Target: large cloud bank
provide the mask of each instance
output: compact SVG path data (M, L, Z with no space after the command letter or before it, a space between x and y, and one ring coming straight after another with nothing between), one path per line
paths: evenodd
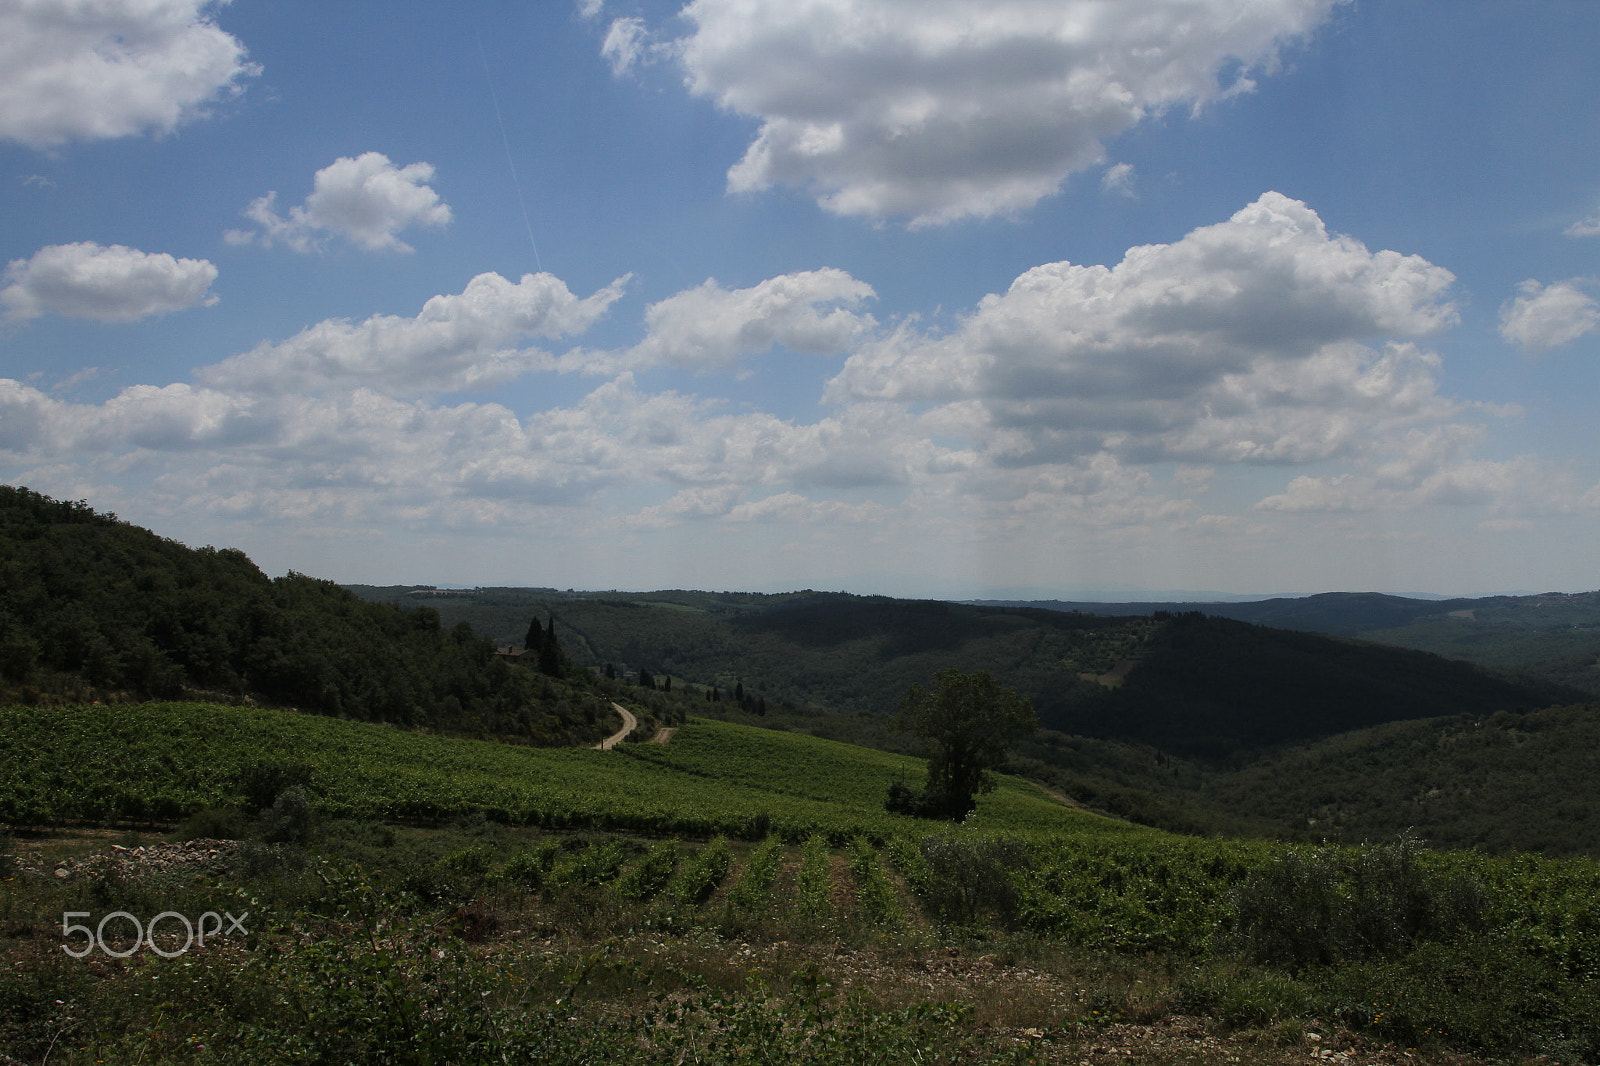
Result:
M1333 234L1308 205L1269 192L1228 219L1166 243L1132 248L1116 265L1041 264L940 332L912 316L885 326L862 311L873 290L840 269L789 273L740 290L708 282L648 306L634 348L549 353L531 343L581 337L621 296L623 281L580 299L553 275L477 276L460 293L435 296L416 315L328 321L200 370L195 384L135 385L100 403L71 403L35 383L0 379L0 458L9 474L43 488L140 478L141 496L183 512L309 523L517 531L559 509L569 537L629 536L683 526L805 528L817 537L888 543L914 527L920 544L1021 543L1103 530L1144 537L1179 528L1202 536L1315 515L1473 506L1500 522L1600 505L1600 491L1534 458L1478 458L1496 411L1439 394L1440 362L1420 341L1455 322L1451 273L1428 261ZM810 424L644 384L646 372L736 372L773 347L843 360L825 391L833 410ZM533 372L611 375L578 399L524 414L494 402L440 403L436 396ZM1207 487L1224 471L1246 472L1263 490L1208 515Z

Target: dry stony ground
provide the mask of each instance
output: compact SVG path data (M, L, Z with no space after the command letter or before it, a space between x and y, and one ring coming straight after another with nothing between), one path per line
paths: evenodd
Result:
M970 1023L991 1049L1027 1047L1032 1063L1083 1066L1133 1066L1144 1063L1166 1066L1294 1066L1333 1063L1362 1066L1482 1066L1483 1060L1457 1053L1411 1049L1373 1043L1359 1035L1313 1021L1293 1021L1265 1031L1229 1031L1209 1019L1171 1014L1168 994L1158 987L1141 994L1138 961L1090 963L1085 956L1063 951L1058 958L1039 945L1020 953L977 942L964 946L943 945L925 929L912 929L901 935L883 934L880 943L853 947L822 937L800 942L727 939L703 930L679 937L643 932L606 948L618 971L695 974L716 987L785 986L802 970L818 974L841 995L858 994L885 1009L929 1002L960 1003L971 1007ZM109 871L127 877L187 870L210 877L228 872L237 843L201 839L180 843L111 843L116 834L85 831L54 839L16 840L12 855L17 872L67 879L93 876ZM471 948L474 952L558 964L593 954L595 942L543 928L529 934L514 927L522 916L507 915L494 933ZM1120 1014L1100 1021L1093 1008L1095 986L1119 988ZM835 900L849 906L842 859L836 868ZM628 1007L619 989L594 988L597 998Z
M178 843L135 845L110 844L105 850L47 860L45 848L19 847L15 862L16 868L25 873L48 873L61 880L109 873L124 877L185 871L219 874L228 872L238 842L212 839L197 839Z

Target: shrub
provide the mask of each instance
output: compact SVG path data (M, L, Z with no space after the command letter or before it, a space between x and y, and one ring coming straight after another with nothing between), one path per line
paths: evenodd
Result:
M446 855L437 862L442 872L470 879L482 879L487 875L492 865L493 851L487 844L472 844Z
M1020 907L1020 898L1012 879L1013 873L1030 869L1031 861L1024 844L1011 838L959 839L945 834L922 838L919 849L923 875L913 882L927 912L943 924L972 927L988 916L1007 928L1015 924Z
M1568 971L1562 962L1516 941L1516 936L1499 931L1450 945L1426 944L1400 960L1357 963L1320 976L1321 1013L1351 1026L1411 1045L1447 1042L1497 1056L1534 1053L1559 1063L1592 1063L1600 1060L1600 984Z
M184 841L202 839L238 840L246 835L247 825L239 811L229 808L206 808L192 814L181 824L177 838Z
M737 884L729 894L729 903L731 907L752 913L764 912L769 905L771 888L776 876L783 855L781 838L774 836L768 838L753 851Z
M611 841L604 843L594 843L554 870L549 879L550 883L563 886L587 888L597 887L615 880L627 856L627 850L621 841Z
M314 817L311 802L304 788L298 784L280 792L269 809L262 812L257 824L262 840L270 844L292 843L303 844L310 838L314 822Z
M528 890L536 890L543 886L561 848L560 842L552 840L524 850L507 862L501 872L506 879Z
M1255 961L1286 967L1294 973L1310 965L1399 956L1419 942L1448 940L1462 932L1481 927L1487 896L1481 885L1465 872L1426 868L1418 859L1423 845L1408 835L1392 843L1349 849L1288 850L1276 862L1235 891L1234 942Z
M254 815L271 807L282 793L294 787L305 789L310 786L313 776L313 768L304 764L262 760L245 767L239 772L238 785L244 799L244 808L247 813Z
M1210 1015L1232 1027L1263 1028L1273 1023L1305 1016L1311 1012L1313 1004L1311 993L1304 985L1284 974L1250 968L1239 969L1223 966L1204 969L1178 983L1178 1006L1183 1012Z
M237 853L239 873L245 878L266 881L282 881L301 873L306 869L308 862L304 849L288 844L264 844L258 841L248 840L239 845Z

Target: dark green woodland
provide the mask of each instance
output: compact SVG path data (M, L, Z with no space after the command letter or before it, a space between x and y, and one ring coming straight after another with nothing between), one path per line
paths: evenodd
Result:
M242 552L232 549L193 549L77 503L56 501L25 489L0 485L0 695L29 702L45 698L246 698L339 717L551 744L603 734L596 720L607 705L576 680L567 683L496 658L494 644L463 623L442 624L439 612L425 606L403 607L364 601L334 583L295 573L270 579Z

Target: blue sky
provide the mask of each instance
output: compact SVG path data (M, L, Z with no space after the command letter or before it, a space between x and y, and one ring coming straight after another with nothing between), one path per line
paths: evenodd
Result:
M1600 4L1412 0L587 0L500 4L0 0L0 480L92 504L189 543L239 546L273 574L290 568L347 582L777 589L807 587L913 595L1125 595L1137 590L1255 594L1352 590L1464 594L1599 587L1600 437L1593 429L1600 347Z

